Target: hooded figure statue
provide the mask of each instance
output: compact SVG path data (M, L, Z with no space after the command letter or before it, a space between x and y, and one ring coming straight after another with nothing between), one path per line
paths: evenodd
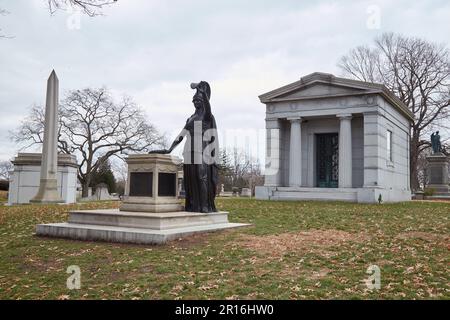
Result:
M200 83L192 83L191 88L197 90L192 100L196 110L193 115L187 119L185 126L168 150L155 150L150 153L170 153L186 137L185 147L183 153L184 162L183 166L184 178L185 200L185 210L189 212L200 212L205 213L217 211L214 202L216 195L218 180L218 169L217 165L218 155L218 147L217 128L214 116L212 115L210 103L211 90L209 84L202 80Z

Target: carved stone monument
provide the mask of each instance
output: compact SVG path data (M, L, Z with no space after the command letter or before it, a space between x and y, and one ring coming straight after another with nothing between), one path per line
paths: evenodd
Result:
M36 195L40 187L40 179L42 155L39 153L19 153L12 162L14 165L14 170L11 175L10 180L10 184L8 196L8 204L12 205L19 204L28 204L32 198ZM57 192L65 203L76 203L77 174L78 167L75 155L65 154L58 154L57 167Z
M86 240L97 240L130 243L153 244L158 244L195 233L213 231L244 226L249 224L237 223L229 223L228 218L228 212L217 211L214 203L217 180L217 168L214 163L208 163L204 162L205 157L189 162L189 155L196 154L200 149L200 156L205 149L201 142L215 142L211 137L204 137L207 133L207 129L215 128L215 122L210 111L209 101L210 93L209 85L205 81L192 87L198 89L194 101L196 112L190 119L194 119L192 127L188 126L182 137L186 137L191 130L201 134L200 140L188 136L184 157L184 185L186 192L185 208L183 208L179 197L178 174L178 167L181 161L167 154L183 139L177 138L170 150L155 151L149 154L130 155L126 161L128 165L128 178L123 202L119 209L85 210L76 210L69 213L69 223L43 224L37 226L36 233L43 236L50 236ZM200 130L195 130L195 122L200 122ZM201 141L199 148L191 147Z

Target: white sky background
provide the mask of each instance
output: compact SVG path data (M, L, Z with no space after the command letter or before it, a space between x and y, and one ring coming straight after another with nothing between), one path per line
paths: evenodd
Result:
M390 31L423 38L448 45L450 30L450 1L344 1L275 1L208 0L198 1L174 0L121 0L104 11L105 16L92 18L81 15L79 28L68 28L73 19L73 12L59 12L50 16L44 0L0 0L0 7L9 11L10 15L0 16L0 27L3 33L15 37L10 39L0 39L0 160L9 160L17 154L18 146L8 140L8 131L16 128L27 114L31 104L45 104L46 81L52 69L56 69L60 82L60 99L67 90L106 86L119 98L124 94L131 96L146 112L149 119L161 131L174 136L184 125L186 120L193 112L191 82L208 81L212 88L211 104L219 127L221 145L237 141L243 145L242 133L237 139L224 139L226 130L252 130L254 138L258 133L263 138L265 107L259 102L258 95L292 82L309 73L317 71L340 74L336 64L341 56L357 45L368 44L379 34ZM373 8L380 8L380 28L368 28L367 23ZM263 140L256 151L260 157L264 157Z

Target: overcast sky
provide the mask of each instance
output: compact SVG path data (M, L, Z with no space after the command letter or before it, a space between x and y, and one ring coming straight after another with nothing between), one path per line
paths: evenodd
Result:
M0 40L0 160L11 159L19 150L8 138L8 131L17 127L33 104L44 104L46 80L54 67L60 80L60 96L72 89L107 86L117 98L124 94L130 95L146 112L150 120L163 132L172 134L182 128L193 109L191 101L193 92L189 87L190 82L204 80L208 81L212 88L211 104L220 130L260 130L264 128L264 106L259 102L258 95L294 81L309 73L319 71L340 75L336 64L339 58L354 46L370 43L380 33L391 31L448 44L450 31L450 1L344 1L222 0L195 1L179 0L121 0L104 11L104 16L92 18L83 15L79 20L74 12L58 12L52 16L47 9L45 0L0 0L0 8L8 10L10 14L0 17L1 32L14 38Z

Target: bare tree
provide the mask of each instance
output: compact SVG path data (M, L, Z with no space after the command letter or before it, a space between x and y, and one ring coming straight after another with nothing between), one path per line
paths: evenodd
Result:
M116 103L105 88L95 89L88 88L81 90L75 90L68 93L59 108L59 118L58 147L60 152L77 155L79 162L78 178L83 187L82 196L86 197L93 173L106 161L112 157L121 157L128 152L145 152L154 147L160 147L164 142L163 137L159 134L154 126L147 121L142 110L129 97L125 97L120 103ZM18 129L10 133L12 140L19 143L26 142L26 147L43 142L44 114L43 108L35 106L31 110L30 115L23 121Z
M9 13L8 11L1 8L0 9L0 17L3 16L8 15ZM0 38L13 38L10 36L8 36L4 34L3 33L2 29L0 27Z
M233 186L240 187L247 187L249 182L245 179L250 171L252 164L252 162L249 154L245 153L244 151L237 148L232 149L232 159L231 163L232 167L232 176Z
M14 170L13 169L13 165L11 161L0 161L0 180L9 180L10 175L10 171Z
M118 0L47 0L50 13L52 14L59 10L64 10L68 8L68 7L77 8L87 15L92 17L101 14L101 9L106 6L112 4Z
M128 169L127 165L124 161L120 160L116 161L112 161L111 163L111 167L114 174L114 175L118 181L126 181L127 179L128 173Z
M224 149L220 150L219 177L220 183L224 185L226 189L231 189L232 187L243 188L249 188L254 191L255 186L262 185L264 181L264 177L261 172L261 166L258 160L252 157L241 149L235 148L229 150Z
M364 81L382 83L395 94L399 97L402 102L411 110L415 117L411 132L410 149L410 161L411 187L414 191L419 187L418 168L419 155L429 146L427 135L437 126L445 128L449 126L450 86L450 66L449 51L445 46L432 43L422 39L386 33L375 40L374 46L361 46L352 50L346 55L342 57L338 65L343 71L345 75Z
M59 10L65 10L70 7L73 8L78 8L82 12L87 15L91 17L101 15L101 11L104 7L112 4L118 1L116 0L45 0L47 3L48 9L52 15ZM0 7L0 16L4 16L10 13L6 10ZM0 38L12 38L11 36L7 36L2 34L2 30L0 27Z
M428 178L429 180L427 169L428 163L426 157L430 155L432 152L431 147L426 147L419 155L417 161L417 172L418 182L419 188L424 189L428 183Z
M245 181L247 181L248 186L251 190L252 194L255 194L255 187L264 185L264 175L262 174L261 165L258 159L253 159L250 163L250 164L249 168L247 172L244 176Z

